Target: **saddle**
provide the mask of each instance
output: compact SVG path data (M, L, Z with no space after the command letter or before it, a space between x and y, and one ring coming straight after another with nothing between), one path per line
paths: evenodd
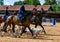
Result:
M26 11L22 17L18 17L18 20L22 23L29 18L26 18L31 14L28 13Z

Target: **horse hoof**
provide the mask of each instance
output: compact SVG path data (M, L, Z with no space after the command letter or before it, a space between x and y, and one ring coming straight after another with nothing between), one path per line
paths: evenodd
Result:
M3 35L0 36L3 37Z
M21 36L18 36L19 39Z
M15 38L18 36L14 35Z
M46 34L45 30L43 30L44 34Z
M16 34L17 33L14 33L14 37L17 37Z
M37 37L35 35L31 38L35 39Z
M45 36L46 34L46 32L44 31Z
M2 32L1 38L2 37L3 37L5 33L6 32Z
M22 36L20 35L17 37L20 38Z
M5 36L3 35L2 33L1 37Z
M20 38L22 36L17 36L17 38Z

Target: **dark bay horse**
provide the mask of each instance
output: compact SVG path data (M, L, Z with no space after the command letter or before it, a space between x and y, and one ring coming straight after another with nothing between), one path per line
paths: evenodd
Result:
M33 17L32 18L34 18L34 20L33 20L32 24L34 24L36 29L38 25L42 27L44 34L46 34L44 27L42 26L42 17L43 17L43 14L41 14L41 12L38 11L37 12L33 12L33 14L32 15ZM34 17L35 16L35 18ZM34 23L33 23L34 22Z

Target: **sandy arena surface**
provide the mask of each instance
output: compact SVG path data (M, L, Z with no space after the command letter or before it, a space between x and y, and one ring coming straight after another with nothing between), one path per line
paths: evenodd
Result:
M42 35L35 39L30 38L31 36L30 37L26 37L16 38L8 36L1 37L0 35L0 42L60 42L60 23L58 23L54 26L44 26L47 34L46 35ZM39 27L39 26L38 25L38 27ZM26 35L26 34L25 33L25 35Z

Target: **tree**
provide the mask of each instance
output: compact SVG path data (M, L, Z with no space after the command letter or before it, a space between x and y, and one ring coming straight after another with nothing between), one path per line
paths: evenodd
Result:
M36 5L41 5L39 1L40 0L33 0L33 5L38 6Z
M19 2L14 2L14 5L22 5L22 1L17 1Z
M50 5L57 4L56 0L45 0L45 4Z
M39 0L24 0L24 2L25 2L29 5L36 5L34 6L39 5L40 5L40 4Z
M57 11L58 7L57 9L57 4L56 0L45 0L45 4L43 5L51 5L51 6L53 10L53 11Z
M50 3L50 1L49 0L45 0L44 6L45 5L49 5Z
M23 2L27 3L29 5L36 5L34 6L40 5L40 4L39 0L24 0ZM22 3L22 1L17 1L19 2L15 2L14 5L21 5Z

